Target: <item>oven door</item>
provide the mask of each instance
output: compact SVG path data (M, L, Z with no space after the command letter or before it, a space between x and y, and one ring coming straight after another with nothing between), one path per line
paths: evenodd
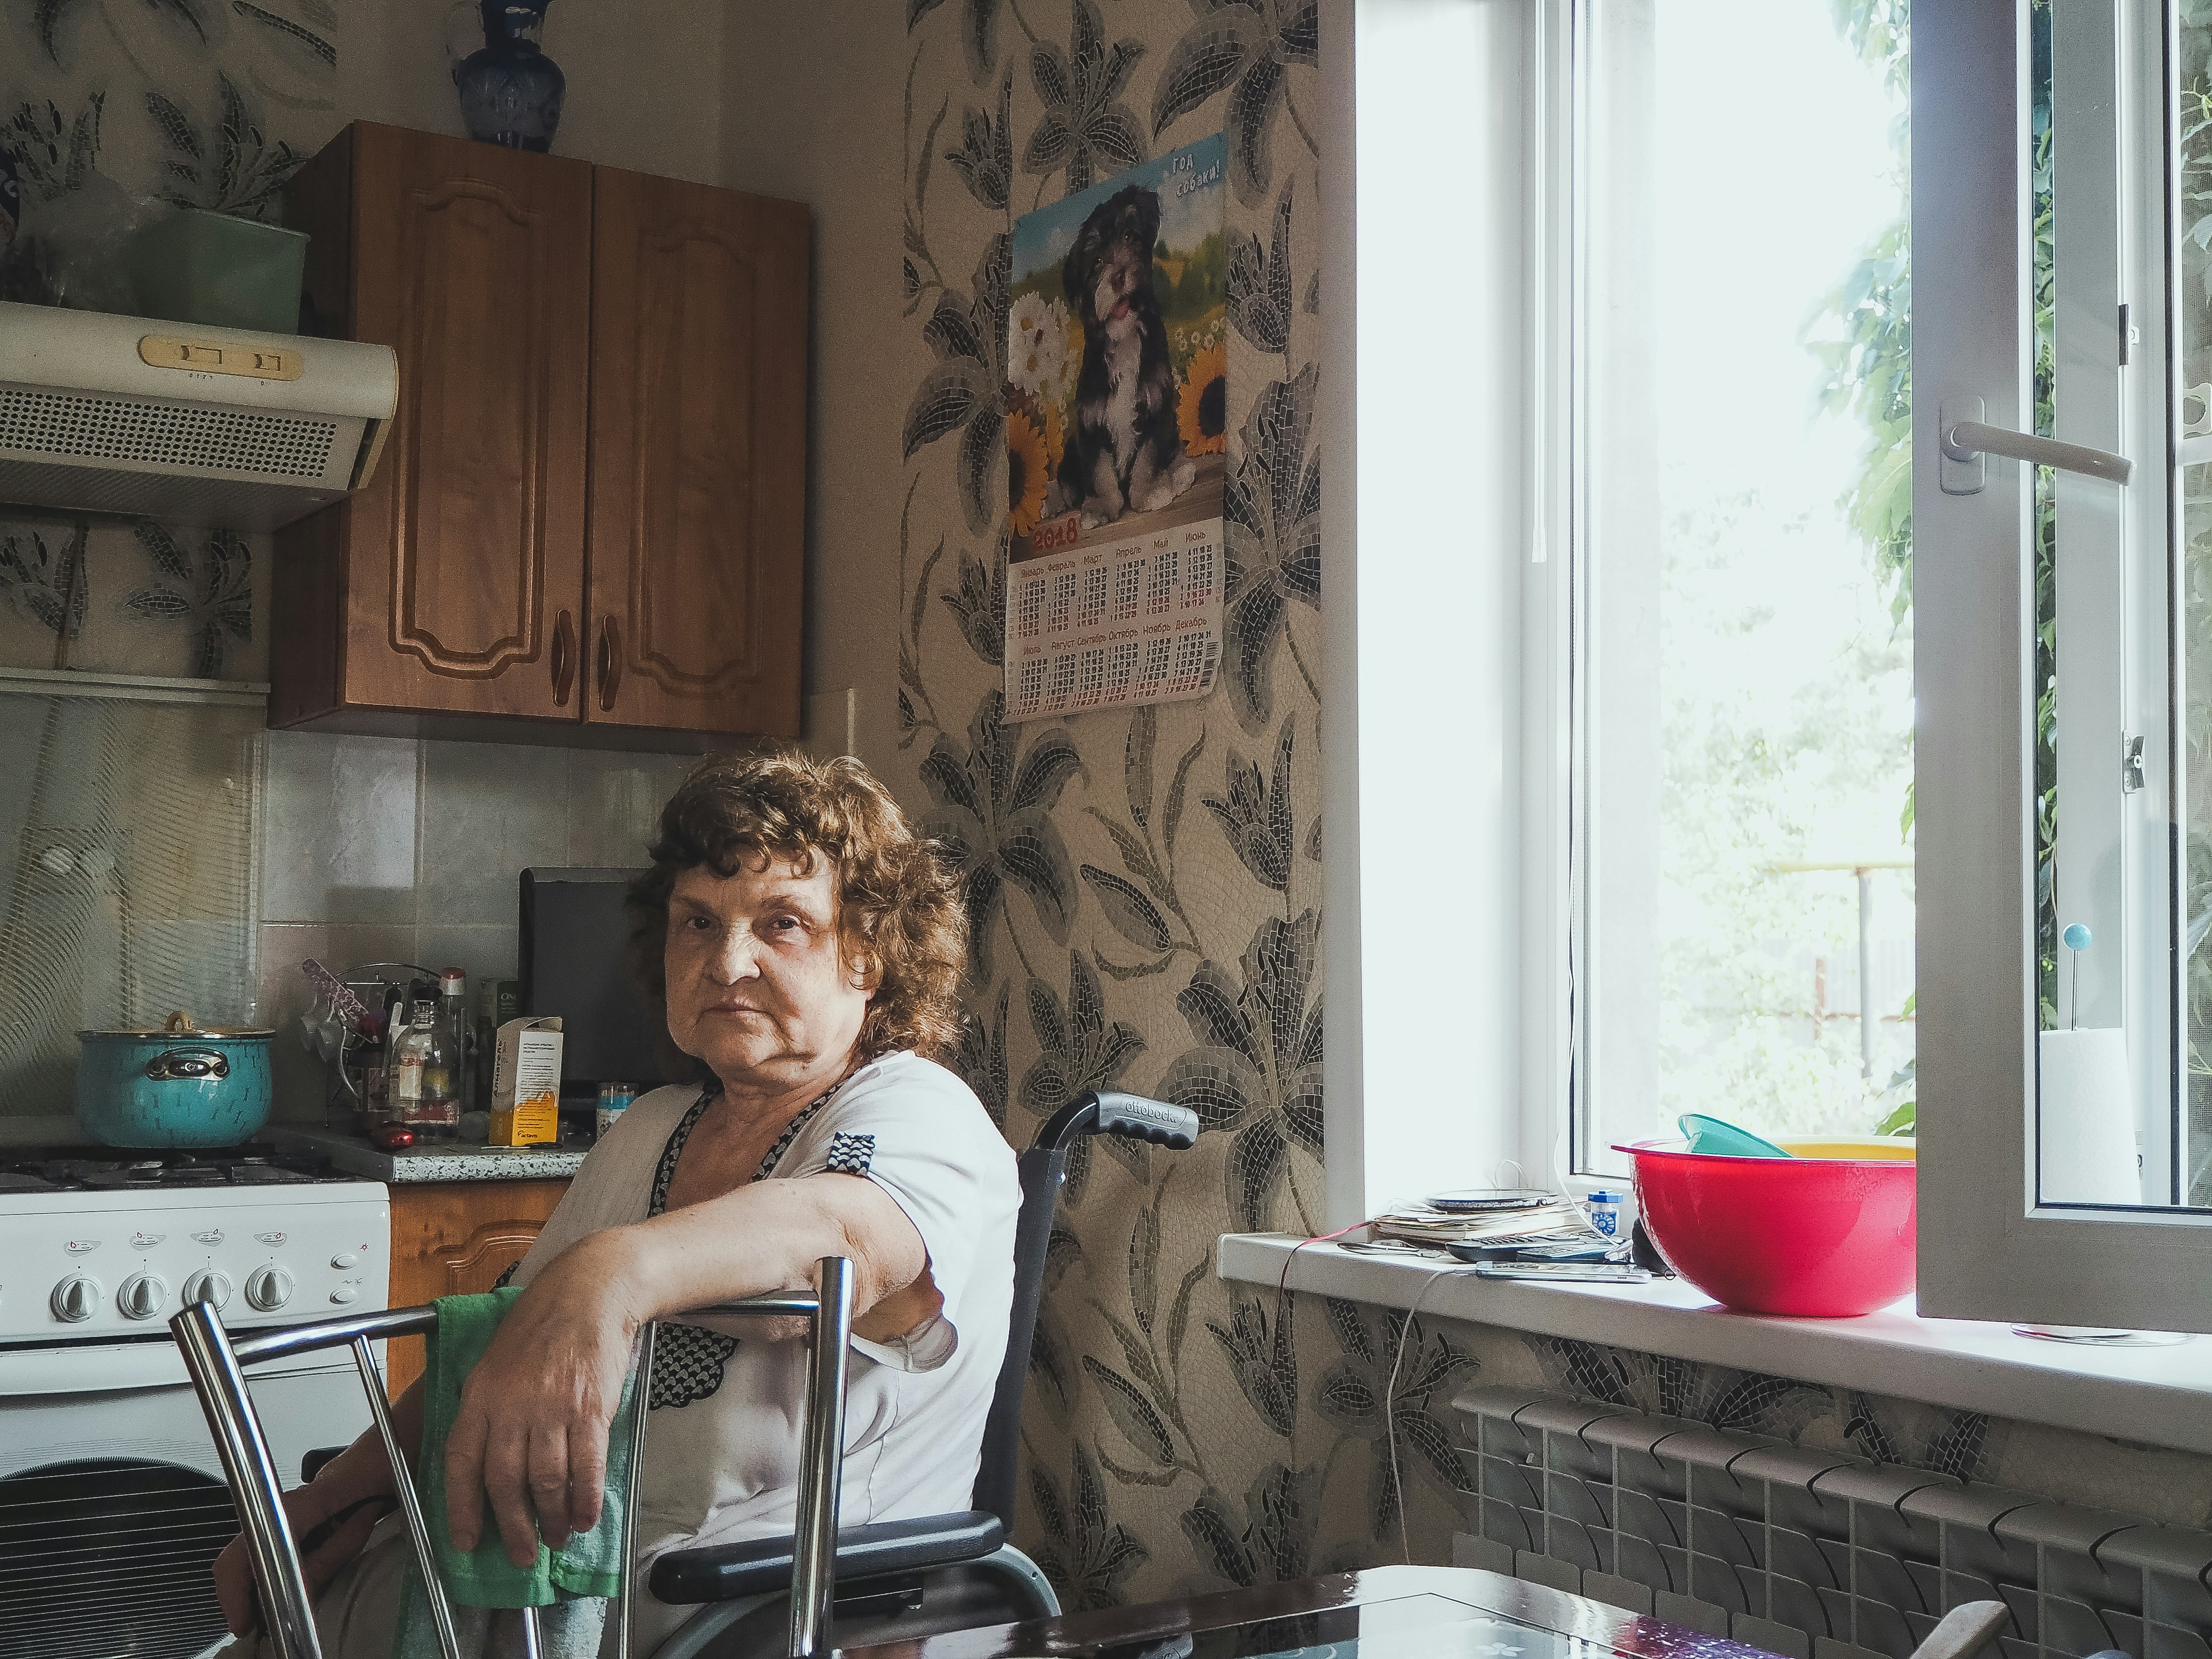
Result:
M209 1574L216 1556L239 1528L206 1422L190 1386L161 1379L131 1387L132 1372L181 1370L173 1348L153 1367L144 1349L105 1347L68 1353L68 1376L52 1376L51 1353L0 1355L0 1389L38 1374L61 1387L37 1393L0 1393L0 1659L191 1659L225 1635ZM307 1452L348 1443L369 1425L369 1412L356 1371L325 1364L251 1372L248 1382L277 1468L287 1483L296 1483ZM93 1372L96 1356L122 1387L70 1388Z

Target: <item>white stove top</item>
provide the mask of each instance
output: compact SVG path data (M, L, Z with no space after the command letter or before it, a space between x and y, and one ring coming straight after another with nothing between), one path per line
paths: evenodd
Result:
M131 1338L167 1338L166 1322L191 1298L213 1299L231 1327L286 1323L386 1306L390 1210L386 1188L367 1182L318 1182L301 1184L0 1193L0 1349L113 1343Z

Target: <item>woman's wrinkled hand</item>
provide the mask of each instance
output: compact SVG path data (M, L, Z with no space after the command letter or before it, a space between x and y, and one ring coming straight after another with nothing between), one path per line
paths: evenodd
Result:
M389 1511L394 1500L388 1468L380 1449L371 1457L346 1456L332 1462L313 1482L284 1493L283 1502L294 1537L302 1547L301 1567L312 1600L340 1570L361 1553L378 1521ZM246 1637L260 1626L249 1550L243 1532L223 1547L212 1568L216 1593L228 1629L235 1636ZM319 1542L313 1542L315 1532L328 1528Z
M539 1537L553 1549L595 1524L601 1510L609 1431L631 1361L631 1345L641 1320L629 1310L620 1288L623 1229L614 1229L581 1242L554 1260L510 1307L492 1341L466 1380L445 1448L448 1522L453 1543L465 1553L477 1547L488 1504L508 1559L520 1568L533 1562Z

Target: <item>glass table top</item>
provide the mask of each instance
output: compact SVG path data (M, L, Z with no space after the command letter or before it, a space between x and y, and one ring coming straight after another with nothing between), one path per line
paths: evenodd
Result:
M1147 1641L1097 1644L1060 1650L1058 1659L1078 1654L1084 1659L1613 1659L1619 1650L1585 1637L1570 1635L1437 1595L1420 1594Z

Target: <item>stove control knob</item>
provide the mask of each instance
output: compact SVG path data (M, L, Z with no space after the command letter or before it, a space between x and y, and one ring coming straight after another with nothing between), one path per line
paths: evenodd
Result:
M162 1310L167 1293L166 1283L155 1274L139 1273L127 1279L118 1291L117 1300L119 1310L128 1318L143 1320L156 1316Z
M232 1282L223 1274L214 1270L202 1270L187 1278L183 1288L183 1301L187 1307L202 1302L210 1303L219 1310L227 1305L233 1291Z
M256 1270L246 1281L245 1292L247 1302L255 1310L265 1312L279 1309L289 1300L294 1287L293 1277L282 1268L269 1265Z
M57 1284L50 1296L50 1307L55 1318L64 1322L82 1322L89 1319L98 1310L104 1290L98 1281L82 1275L74 1275Z

